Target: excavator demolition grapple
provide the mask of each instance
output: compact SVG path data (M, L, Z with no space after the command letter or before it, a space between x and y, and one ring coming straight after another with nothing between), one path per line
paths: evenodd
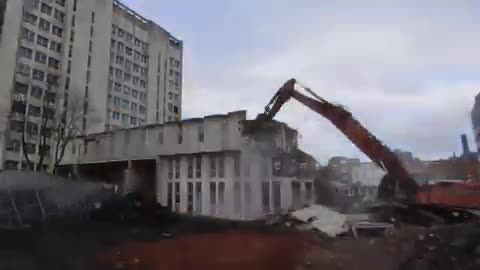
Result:
M409 204L424 205L434 205L438 207L465 209L480 209L480 184L475 182L466 182L447 185L430 185L426 187L420 187L405 168L397 156L383 143L368 130L348 111L344 107L331 103L319 96L309 88L301 86L295 79L290 79L277 91L265 108L265 112L257 116L259 125L264 121L272 120L286 102L292 98L329 120L335 126L355 145L376 164L386 172L380 184L378 191L378 200L389 202L395 201ZM309 93L312 97L298 92L302 89Z

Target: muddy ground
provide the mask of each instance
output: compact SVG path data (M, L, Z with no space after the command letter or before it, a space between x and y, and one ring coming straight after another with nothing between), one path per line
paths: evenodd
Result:
M60 269L84 270L97 269L153 270L158 269L178 270L229 269L275 270L320 269L324 270L337 269L413 269L480 269L480 250L477 245L469 246L469 242L480 243L477 224L465 227L449 228L447 233L418 228L405 228L400 231L393 231L383 237L363 237L357 240L350 237L333 240L322 237L315 233L303 233L284 228L272 228L252 223L245 224L205 220L197 221L187 220L163 227L93 224L20 231L0 231L0 270L9 269L20 269L24 270L43 269L53 270Z

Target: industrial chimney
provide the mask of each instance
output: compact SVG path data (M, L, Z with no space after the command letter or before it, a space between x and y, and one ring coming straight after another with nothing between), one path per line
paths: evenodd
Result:
M463 150L463 154L465 155L470 153L468 142L467 136L466 134L462 134L461 137L462 146Z

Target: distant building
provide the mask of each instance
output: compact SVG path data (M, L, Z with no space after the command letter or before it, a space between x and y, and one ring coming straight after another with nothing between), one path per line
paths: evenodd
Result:
M63 114L66 110L68 115L75 114L78 133L85 134L173 121L181 118L183 51L183 42L154 22L143 17L117 0L0 0L0 7L0 108L0 169L19 169L27 167L23 153L27 153L34 164L38 164L42 137L48 137L45 149L50 153L51 130L60 123ZM20 133L25 130L27 143L21 143ZM47 129L42 129L44 118L47 122ZM43 163L46 168L49 161Z
M473 128L473 132L477 150L477 152L480 152L480 94L479 94L475 97L475 101L474 106L471 112L471 119Z
M88 135L77 139L68 147L64 162L64 173L70 172L84 177L95 178L119 185L123 193L140 192L152 196L155 200L177 212L234 219L254 219L262 217L269 213L286 211L292 208L297 208L314 202L313 177L309 170L317 166L315 160L297 147L297 131L284 124L276 121L257 127L255 121L247 120L245 110L221 115L215 115L180 121Z

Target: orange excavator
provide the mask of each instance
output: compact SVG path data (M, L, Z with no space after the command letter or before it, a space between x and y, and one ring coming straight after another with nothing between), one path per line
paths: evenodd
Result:
M292 98L329 120L335 126L354 144L376 164L386 172L380 184L378 191L379 199L385 201L400 201L413 204L435 205L456 208L473 208L480 209L480 184L465 182L446 183L420 187L393 152L369 131L348 111L344 107L331 103L319 96L309 88L301 86L295 79L290 79L277 91L265 108L265 112L257 116L258 122L272 120L284 104ZM303 94L298 91L299 87L309 93L312 97Z

